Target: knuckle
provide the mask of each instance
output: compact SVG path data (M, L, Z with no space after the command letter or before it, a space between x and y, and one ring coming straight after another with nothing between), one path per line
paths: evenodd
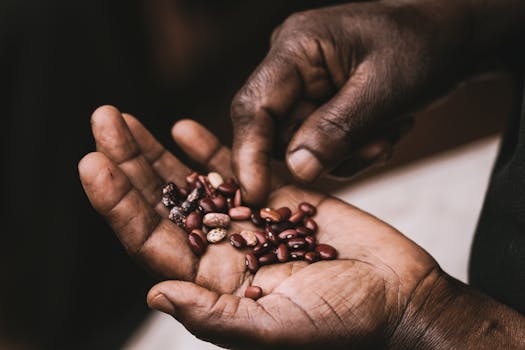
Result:
M230 107L230 113L232 122L236 125L244 125L250 122L254 118L256 110L255 101L255 94L249 87L245 87L235 95Z

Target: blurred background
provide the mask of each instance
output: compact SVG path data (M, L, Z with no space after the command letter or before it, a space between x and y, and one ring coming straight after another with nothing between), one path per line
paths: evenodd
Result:
M267 51L271 31L289 15L301 10L333 4L338 1L289 0L281 1L144 0L36 1L0 0L0 72L2 119L0 190L2 233L0 261L0 349L184 349L210 346L194 341L174 320L149 313L144 296L155 281L130 260L110 230L91 208L79 183L76 165L81 156L95 149L90 130L90 115L98 105L111 104L138 117L167 147L173 149L169 134L170 127L177 118L189 117L199 120L220 136L224 143L230 144L229 105L233 96ZM468 251L501 131L514 100L511 79L500 73L463 84L444 102L418 114L415 129L398 145L394 158L386 167L373 170L347 183L319 182L317 186L367 210L396 226L431 252L449 273L465 281Z

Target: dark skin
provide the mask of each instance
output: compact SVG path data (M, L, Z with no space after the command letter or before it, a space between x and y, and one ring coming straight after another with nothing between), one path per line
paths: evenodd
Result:
M428 253L390 226L369 214L329 196L288 184L274 174L268 205L296 207L302 200L317 204L318 241L336 246L340 259L310 264L299 261L262 267L254 276L246 271L243 254L224 242L211 246L201 258L196 257L188 247L187 234L167 219L167 211L159 201L160 187L169 180L183 186L185 176L192 171L161 146L147 130L132 116L122 114L114 107L102 107L95 112L91 120L98 151L85 156L79 164L80 177L85 190L95 209L107 220L130 255L152 272L166 280L153 287L148 295L148 303L152 307L172 315L198 337L232 348L246 349L263 348L365 348L471 349L504 347L509 349L523 347L524 318L512 310L475 291L446 275ZM231 153L205 128L191 120L182 120L173 127L172 134L177 145L192 159L206 169L217 171L227 176L233 175L230 165ZM248 285L258 285L264 290L264 296L256 301L242 297ZM249 223L240 222L231 226L229 233L252 227Z
M270 189L269 178L272 155L276 153L284 155L289 172L300 182L309 183L328 171L340 176L350 176L362 168L389 157L393 146L410 124L406 117L448 91L457 83L483 68L488 60L505 58L518 45L525 32L525 2L518 0L487 0L483 1L457 0L392 0L348 4L308 11L292 15L273 32L270 51L232 101L231 115L234 127L233 164L246 201L253 204L263 203Z

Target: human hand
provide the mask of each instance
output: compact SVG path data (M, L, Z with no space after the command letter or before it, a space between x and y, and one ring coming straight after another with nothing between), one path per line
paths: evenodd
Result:
M251 204L263 203L271 187L269 182L270 162L275 151L283 152L291 174L302 182L310 182L326 171L341 176L348 176L378 161L387 159L392 154L392 146L410 127L413 119L406 117L429 101L443 93L473 67L465 45L467 34L460 2L375 1L362 3L353 3L294 14L273 32L269 53L237 94L232 103L231 114L234 127L233 161L235 173L240 183L244 199Z
M302 260L261 267L254 276L246 270L243 253L234 249L226 242L210 245L202 257L195 256L188 246L187 233L167 219L168 212L160 202L161 186L170 180L182 186L190 169L162 147L136 119L109 106L97 109L91 121L98 151L85 156L79 164L80 177L85 190L95 209L107 220L130 255L156 274L168 280L153 287L148 296L150 306L171 314L199 337L225 346L237 348L270 348L287 344L291 348L318 348L325 345L334 348L365 347L378 348L386 345L399 332L398 325L407 323L405 310L427 293L444 276L435 261L423 250L393 228L369 214L329 196L286 184L276 176L272 177L272 190L267 204L272 207L295 207L304 200L317 205L318 242L333 245L338 250L339 259L308 264ZM232 176L230 165L230 150L220 145L216 138L199 124L187 119L176 123L171 133L179 147L206 169L216 171L226 176ZM264 290L264 296L256 301L242 297L248 285L258 285ZM229 233L253 227L246 222L233 222Z

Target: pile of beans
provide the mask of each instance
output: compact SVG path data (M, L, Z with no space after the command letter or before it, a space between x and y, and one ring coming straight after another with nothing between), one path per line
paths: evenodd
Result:
M187 188L179 188L173 183L166 184L162 190L162 203L170 209L169 219L188 232L189 246L198 257L204 254L208 244L220 243L227 235L231 220L240 221L250 220L256 229L237 232L230 235L229 240L232 246L238 249L249 248L245 261L248 270L254 274L261 266L277 263L282 263L293 260L303 260L311 263L321 260L331 260L337 258L337 251L330 245L316 243L315 235L318 229L317 222L312 218L316 213L316 207L309 203L300 203L294 214L289 207L253 209L243 205L239 187L233 179L224 180L220 174L212 172L205 176L194 172L186 177ZM256 299L262 295L262 290L256 286L251 286L246 291L245 296Z

